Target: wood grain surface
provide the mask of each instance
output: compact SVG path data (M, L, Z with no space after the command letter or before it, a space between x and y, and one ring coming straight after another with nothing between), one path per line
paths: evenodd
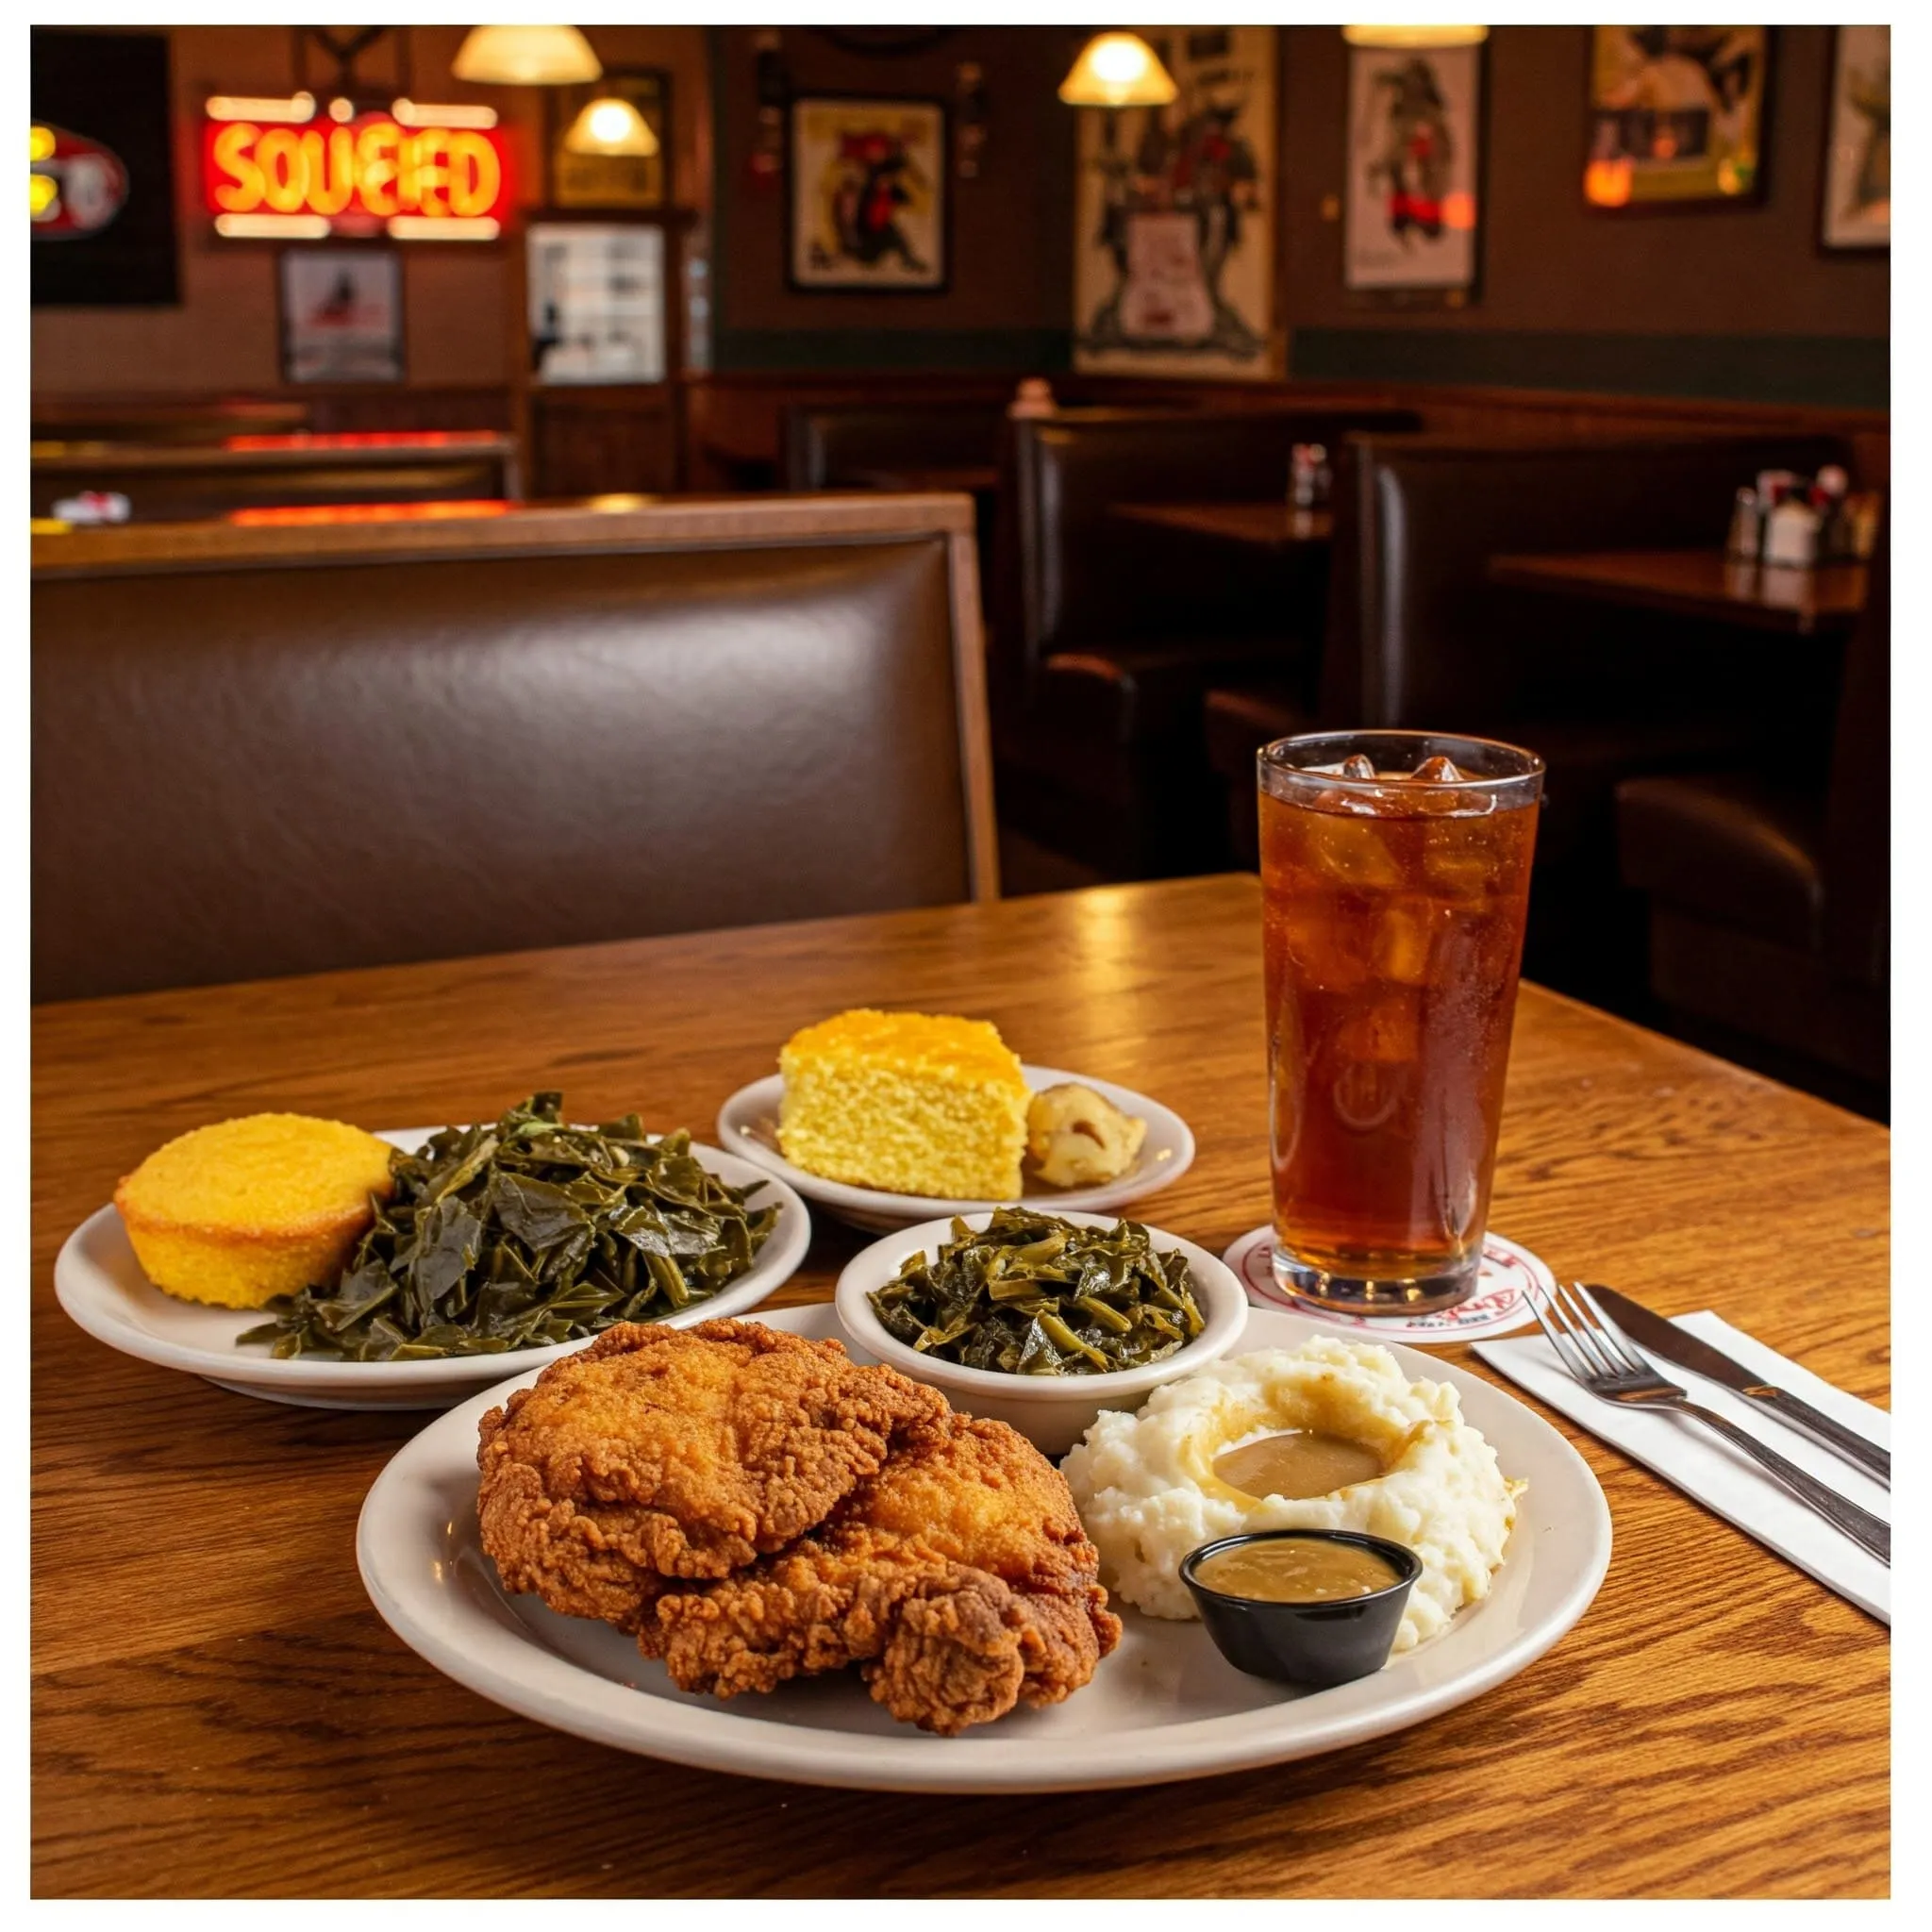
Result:
M193 1125L256 1109L291 1108L380 1125L483 1117L536 1088L561 1087L574 1112L712 1130L717 1108L799 1025L854 1003L907 1004L991 1017L1023 1056L1122 1080L1179 1108L1198 1133L1198 1164L1159 1199L1158 1222L1217 1251L1268 1216L1257 887L1247 877L1116 888L950 908L42 1008L34 1016L33 1552L34 1884L37 1894L1000 1895L1876 1895L1889 1888L1888 1638L1883 1627L1558 1416L1608 1493L1617 1546L1604 1589L1579 1625L1533 1667L1471 1705L1370 1745L1236 1777L1050 1799L887 1796L795 1788L673 1768L560 1736L496 1708L420 1662L382 1624L358 1582L352 1539L364 1491L422 1419L275 1407L114 1354L73 1327L54 1302L51 1263L62 1239L153 1145ZM1886 1400L1888 1136L1874 1125L1543 991L1525 988L1520 1006L1493 1221L1567 1276L1607 1280L1667 1313L1709 1307L1859 1396ZM819 1219L808 1261L777 1301L820 1300L863 1239Z
M1492 557L1487 568L1491 580L1505 585L1624 607L1657 610L1745 628L1800 635L1841 635L1851 628L1866 601L1868 572L1862 564L1835 564L1810 569L1732 560L1716 550L1665 550Z
M1273 552L1329 544L1333 535L1333 516L1329 510L1297 508L1285 502L1227 501L1196 503L1127 503L1112 506L1111 515L1127 524L1178 532L1206 541Z

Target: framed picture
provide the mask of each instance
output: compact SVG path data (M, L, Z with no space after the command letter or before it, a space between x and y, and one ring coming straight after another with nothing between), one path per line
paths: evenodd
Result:
M526 294L533 382L541 386L660 383L667 377L667 239L663 227L651 223L536 222L526 226Z
M166 35L35 27L30 32L30 102L33 125L30 297L32 306L170 306L179 302L170 102L169 42Z
M283 375L289 383L399 383L404 376L401 262L394 249L348 246L287 249L279 257Z
M599 81L547 89L551 206L561 208L658 209L668 204L672 157L670 76L661 71L642 69L607 69ZM614 97L631 104L657 144L656 153L638 156L574 153L564 146L565 139L584 108L596 100Z
M1349 104L1344 215L1344 287L1358 293L1424 299L1454 307L1467 301L1476 287L1479 261L1483 53L1482 45L1349 49Z
M1141 29L1178 83L1178 98L1164 108L1079 110L1074 251L1074 367L1082 371L1265 380L1280 373L1274 326L1276 198L1276 35L1273 25Z
M1827 142L1824 167L1821 241L1825 248L1841 250L1888 248L1890 241L1890 25L1840 26L1836 30L1827 116Z
M796 290L924 292L943 291L948 281L947 116L943 104L930 100L816 95L796 97L790 106L790 216L788 239L788 281Z
M1764 26L1595 26L1592 31L1589 99L1590 135L1583 188L1588 203L1606 209L1653 206L1696 207L1756 201L1762 193L1770 29Z

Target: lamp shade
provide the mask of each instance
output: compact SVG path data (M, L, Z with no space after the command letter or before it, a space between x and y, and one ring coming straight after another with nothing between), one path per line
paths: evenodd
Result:
M1341 30L1344 38L1352 45L1383 49L1437 48L1478 44L1487 39L1488 26L1429 24L1406 25L1344 25Z
M632 103L613 95L591 100L580 112L564 137L565 149L577 154L647 158L659 153L659 141Z
M1177 85L1151 46L1140 35L1124 32L1109 32L1096 36L1086 44L1058 91L1059 99L1072 106L1115 108L1135 106L1162 106L1177 97Z
M594 81L602 76L601 62L579 29L572 25L480 25L471 28L452 65L456 78L476 84L555 85Z

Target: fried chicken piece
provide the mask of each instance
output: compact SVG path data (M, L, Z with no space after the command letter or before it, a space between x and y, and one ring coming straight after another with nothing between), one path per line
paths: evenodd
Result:
M824 1525L791 1547L718 1584L675 1588L658 1599L638 1640L646 1656L661 1656L678 1688L729 1696L858 1662L873 1697L899 1719L947 1736L1002 1716L1019 1702L1049 1706L1085 1684L1122 1634L1097 1579L1098 1557L1082 1527L1063 1476L1038 1450L1004 1423L951 1414L910 1430L879 1474L858 1487Z
M943 1397L887 1368L856 1365L837 1342L808 1341L758 1324L719 1319L679 1330L641 1323L613 1325L579 1353L554 1363L479 1424L479 1513L482 1541L508 1590L536 1592L552 1609L636 1631L668 1578L720 1577L812 1529L861 1481L881 1469L896 1433L946 1413Z

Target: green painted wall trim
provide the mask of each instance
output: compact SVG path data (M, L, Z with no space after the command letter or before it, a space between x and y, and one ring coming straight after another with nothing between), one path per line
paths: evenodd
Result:
M1772 336L1757 337L1605 334L1463 329L1304 327L1293 331L1290 352L1291 375L1302 378L1454 384L1881 409L1890 406L1890 342L1884 338Z
M1070 366L1071 332L1053 328L942 329L911 327L890 329L870 326L861 328L790 329L719 328L714 331L713 367L719 371L997 370L1019 375L1054 372Z

